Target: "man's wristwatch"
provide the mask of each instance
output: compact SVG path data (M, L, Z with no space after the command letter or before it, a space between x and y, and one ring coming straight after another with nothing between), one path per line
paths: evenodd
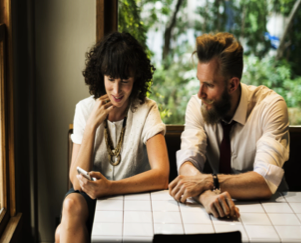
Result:
M216 194L221 194L221 189L220 191L219 183L218 179L217 174L213 173L212 176L213 176L213 180L214 186L213 184L213 189L212 191Z

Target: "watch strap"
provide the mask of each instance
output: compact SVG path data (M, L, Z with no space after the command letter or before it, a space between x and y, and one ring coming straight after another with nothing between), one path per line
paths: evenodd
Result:
M221 192L220 188L217 174L214 173L212 174L213 178L213 192L217 193L215 194L220 194Z

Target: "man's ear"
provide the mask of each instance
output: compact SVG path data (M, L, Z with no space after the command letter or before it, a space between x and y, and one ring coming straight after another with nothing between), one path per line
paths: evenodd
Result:
M229 80L228 85L229 93L232 93L236 91L239 86L240 82L240 79L236 77L233 77Z

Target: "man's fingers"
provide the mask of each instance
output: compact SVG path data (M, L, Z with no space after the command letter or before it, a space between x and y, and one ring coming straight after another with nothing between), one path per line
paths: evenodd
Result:
M186 202L187 198L191 197L191 194L190 196L187 190L185 191L184 192L184 193L181 199L181 202L184 203Z
M221 206L224 213L224 216L228 216L230 213L230 208L229 210L227 199L226 200L223 194L220 194L218 198Z
M176 194L174 198L176 199L176 201L180 202L181 200L182 195L184 194L184 190L186 190L184 188L180 188L178 192Z
M176 192L177 194L178 188L177 190L178 177L175 179L170 183L168 187L169 187L169 191L171 196L174 197L175 197Z
M172 182L170 182L168 187L170 187L168 188L172 190L177 184L178 178L179 177L176 177Z
M228 193L225 193L225 196L227 204L230 210L230 215L232 218L236 218L235 214L236 216L235 207L236 209L235 205L230 196Z
M218 198L216 198L215 202L214 200L214 205L219 215L219 217L224 217L224 215L225 217L224 212L220 204L220 202Z
M178 185L177 185L173 188L172 193L172 195L176 201L180 201L179 200L177 196L179 192L181 189L182 188Z
M219 215L213 202L210 206L210 211L216 219L217 217L218 219Z
M240 216L239 208L235 206L235 214L236 218L239 218Z

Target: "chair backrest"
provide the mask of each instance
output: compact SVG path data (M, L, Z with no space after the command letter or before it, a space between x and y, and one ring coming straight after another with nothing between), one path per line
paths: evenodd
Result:
M69 178L69 172L71 164L72 155L73 143L71 139L71 135L73 134L73 124L71 124L69 125L68 136L68 151L67 168L67 188L70 189L72 185L72 184Z
M299 174L301 170L301 157L299 154L301 146L301 126L290 126L289 130L290 132L290 157L288 161L284 165L285 177L290 191L301 191L301 182L299 179ZM170 164L170 168L169 183L178 175L177 171L176 160L176 151L180 149L181 139L181 134L184 129L184 125L166 125L166 133L165 138L167 146ZM71 135L73 132L73 126L74 125L70 124L68 134L68 149L67 172L67 180L68 188L72 187L69 178L69 170L71 163L72 150L73 144L71 139ZM209 163L205 163L204 173L212 173Z
M284 164L283 168L285 172L285 178L288 185L290 191L301 191L301 182L300 178L301 164L301 158L300 154L301 146L301 126L290 126L289 130L290 132L290 153L289 160Z
M201 234L189 234L185 235L175 234L170 235L160 234L155 234L153 239L153 243L157 243L176 242L186 242L199 243L206 242L230 243L228 242L235 243L241 243L241 235L240 231L236 231L232 232L219 233Z

